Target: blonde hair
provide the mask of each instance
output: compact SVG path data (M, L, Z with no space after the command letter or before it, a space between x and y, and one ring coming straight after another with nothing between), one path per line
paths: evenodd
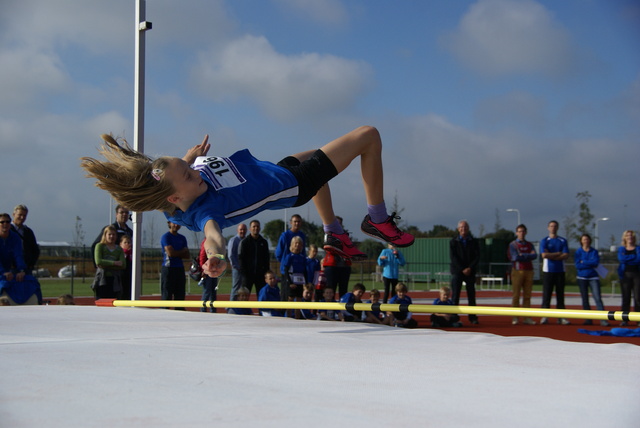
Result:
M96 186L109 192L118 203L138 212L160 210L173 214L175 206L166 199L174 192L173 184L163 178L165 169L172 158L168 157L161 157L155 160L131 148L124 138L121 144L110 135L104 134L100 136L104 141L97 151L107 159L102 161L89 157L81 157L81 167L87 172L86 176L97 179Z
M623 247L627 245L627 243L625 239L625 235L628 233L630 233L632 239L636 238L636 234L634 230L626 230L622 233L621 242L621 246L623 246Z
M395 287L396 292L401 291L405 293L409 292L405 284L401 282L399 282Z
M293 254L295 247L295 243L299 242L303 244L304 244L304 242L300 236L293 236L291 240L289 249Z
M113 231L116 235L117 238L117 229L112 225L108 225L103 228L101 239L100 242L102 244L107 244L107 237L106 239L107 234L109 231Z

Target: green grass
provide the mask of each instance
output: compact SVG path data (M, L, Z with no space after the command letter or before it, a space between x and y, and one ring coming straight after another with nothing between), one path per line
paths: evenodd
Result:
M94 295L93 291L90 286L93 278L74 278L72 283L71 278L39 278L44 298L56 298L61 295L66 294L70 294L76 297L85 297ZM145 280L142 284L142 295L147 295L160 294L160 284L159 280ZM231 287L231 277L224 276L221 280L218 287L218 293L223 294L229 294ZM187 286L187 294L201 295L202 289L191 279Z

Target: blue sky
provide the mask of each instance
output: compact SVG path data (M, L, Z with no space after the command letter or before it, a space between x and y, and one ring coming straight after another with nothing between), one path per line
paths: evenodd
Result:
M617 243L624 228L640 229L638 183L640 128L640 2L619 0L533 1L497 0L462 1L304 0L147 0L147 18L154 28L146 33L146 153L180 156L207 133L211 136L213 154L228 155L247 146L258 158L276 161L287 155L321 145L362 124L377 126L383 136L386 198L390 209L396 198L405 222L428 231L437 223L453 228L459 219L467 219L474 233L493 231L498 214L502 227L515 228L517 216L506 208L517 208L533 241L545 236L548 219L564 220L577 206L576 193L589 190L593 215L612 219L599 224L601 245L614 236ZM78 166L80 156L95 155L100 134L110 132L133 141L133 100L135 0L4 0L0 5L0 137L3 209L9 213L18 202L30 207L28 223L41 241L72 241L76 216L80 216L88 243L111 218L110 197L87 180ZM365 238L357 229L366 208L357 162L332 182L336 210L357 238ZM164 217L157 212L143 217L148 237L165 232ZM319 224L319 218L311 205L295 211ZM267 212L258 217L262 222L284 217L285 212Z

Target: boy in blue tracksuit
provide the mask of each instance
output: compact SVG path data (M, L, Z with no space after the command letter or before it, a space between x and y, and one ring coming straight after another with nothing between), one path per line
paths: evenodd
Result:
M277 279L272 271L267 271L265 274L265 281L266 285L261 288L258 297L258 301L281 301L280 291L277 285ZM272 309L260 309L260 315L265 316L282 316L282 312L280 310Z
M412 317L412 313L407 311L408 312L388 312L388 315L394 316L394 325L397 327L410 328L414 328L417 326L417 322ZM407 294L407 286L403 283L398 283L395 288L396 294L389 300L389 304L410 305L412 304L412 300Z
M340 302L350 304L358 303L362 303L361 297L366 290L365 286L361 283L356 283L351 292L345 294L340 298ZM347 308L347 310L342 311L344 321L362 321L362 311L356 311L352 309Z

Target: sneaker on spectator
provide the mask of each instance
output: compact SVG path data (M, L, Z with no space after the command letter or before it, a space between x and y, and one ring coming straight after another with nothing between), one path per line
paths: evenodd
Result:
M523 320L523 324L530 325L534 325L537 323L530 318L526 318Z
M517 317L513 317L512 319L512 323L513 325L517 325L518 323L518 319Z
M567 319L561 318L558 320L559 325L560 324L565 325L569 325L571 324Z
M542 317L540 323L541 325L548 324L548 318L546 317Z
M608 321L604 320L601 320L600 323L601 326L608 326L610 325Z
M373 223L369 215L366 215L361 225L361 230L366 234L375 238L381 239L398 247L407 247L412 245L415 239L413 235L401 231L397 226L394 219L399 219L395 212L387 218L385 222L381 223Z
M325 240L323 246L325 250L333 252L343 257L354 260L363 260L367 258L367 255L358 250L356 246L351 241L347 233L336 234L329 232L325 236Z

